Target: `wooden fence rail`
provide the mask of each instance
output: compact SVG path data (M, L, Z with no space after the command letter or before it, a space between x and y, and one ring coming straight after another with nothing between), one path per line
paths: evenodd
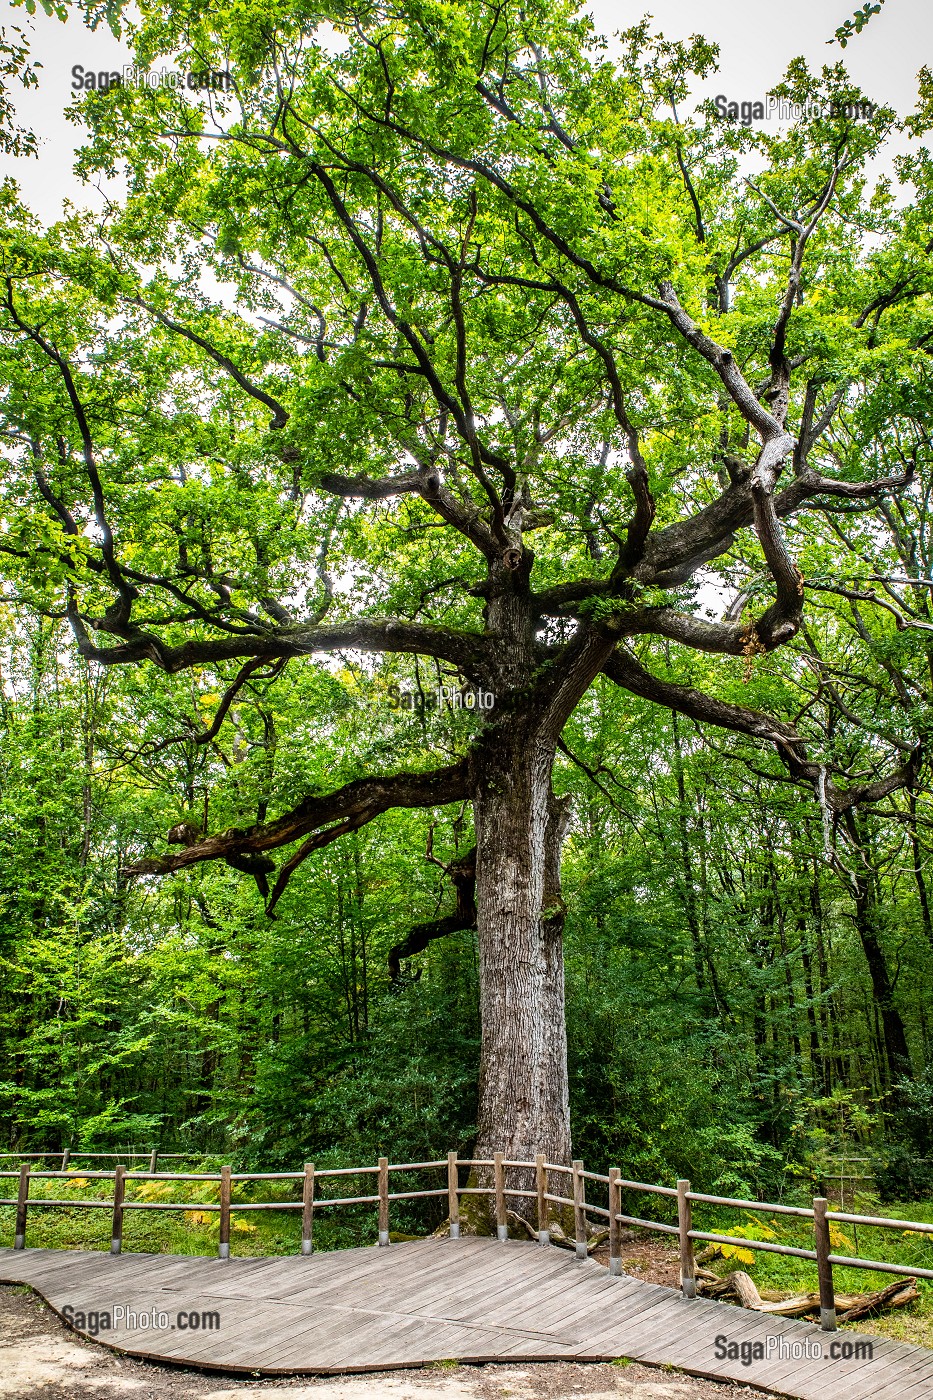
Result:
M621 1225L678 1236L682 1293L688 1298L696 1297L695 1242L701 1241L801 1258L817 1263L821 1325L825 1331L836 1329L833 1266L860 1268L933 1280L933 1270L832 1253L830 1223L870 1226L933 1236L933 1224L829 1210L825 1198L815 1198L811 1208L717 1196L693 1191L689 1180L679 1180L675 1188L629 1181L613 1166L606 1175L586 1171L581 1160L569 1166L547 1162L542 1153L530 1161L508 1159L500 1152L491 1159L460 1158L452 1152L442 1160L395 1164L382 1157L376 1166L318 1169L310 1162L299 1172L235 1172L226 1164L219 1172L177 1173L156 1171L158 1156L182 1155L151 1153L149 1171L132 1170L119 1160L112 1171L90 1170L77 1173L81 1180L113 1181L111 1199L55 1199L29 1196L32 1180L76 1180L75 1170L68 1171L66 1154L0 1154L24 1158L16 1171L0 1169L0 1177L18 1181L17 1197L0 1199L0 1206L15 1207L14 1249L24 1249L29 1208L102 1209L112 1212L111 1253L121 1253L125 1212L136 1210L219 1212L218 1256L230 1257L231 1213L261 1210L301 1211L301 1254L312 1254L314 1213L327 1207L367 1205L377 1207L380 1247L390 1243L390 1209L393 1202L446 1197L450 1236L459 1237L462 1198L476 1195L490 1198L499 1240L508 1239L509 1200L534 1199L539 1243L549 1245L555 1206L572 1212L574 1244L578 1257L587 1257L589 1217L608 1222L610 1275L622 1274ZM812 1221L814 1249L694 1229L692 1217L694 1203L795 1217ZM219 1202L175 1201L140 1201L127 1198L127 1186L148 1181L219 1183ZM622 1190L665 1197L676 1203L677 1224L627 1215L621 1211ZM234 1184L266 1181L296 1182L302 1199L285 1201L233 1201ZM438 1188L390 1191L391 1173L446 1170L446 1185ZM375 1175L377 1193L351 1196L319 1195L321 1181ZM58 1156L65 1158L60 1170L33 1170L30 1160ZM586 1200L587 1184L606 1189L607 1206ZM519 1173L535 1186L509 1184L509 1173ZM486 1177L486 1184L460 1185L460 1169L467 1169L468 1183ZM556 1181L568 1182L569 1195L555 1189ZM106 1158L120 1154L85 1154Z

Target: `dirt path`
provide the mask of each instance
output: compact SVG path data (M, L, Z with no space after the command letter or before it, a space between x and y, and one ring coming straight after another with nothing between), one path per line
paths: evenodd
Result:
M336 1379L248 1380L158 1365L118 1356L101 1346L84 1341L66 1327L37 1296L22 1287L0 1286L0 1400L243 1400L254 1394L266 1400L508 1400L688 1400L733 1400L763 1396L763 1392L745 1387L699 1380L678 1373L631 1364L584 1364L557 1362L551 1364L468 1366L449 1365Z

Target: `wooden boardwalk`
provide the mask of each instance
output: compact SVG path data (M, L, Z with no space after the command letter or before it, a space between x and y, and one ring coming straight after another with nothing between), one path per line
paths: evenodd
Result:
M345 1373L415 1366L450 1358L467 1362L634 1359L710 1377L734 1379L805 1400L933 1400L933 1351L873 1337L873 1359L831 1359L828 1347L868 1339L856 1332L822 1333L814 1324L758 1314L706 1299L686 1300L673 1290L626 1277L611 1278L603 1267L559 1249L527 1243L466 1238L440 1239L295 1257L230 1259L32 1249L0 1249L0 1281L31 1284L59 1314L109 1312L121 1324L100 1332L97 1340L134 1355L209 1368L269 1373ZM743 1362L717 1357L717 1335L741 1345L773 1338L771 1359ZM826 1355L794 1358L794 1346L811 1349L821 1343ZM206 1329L202 1314L215 1313L219 1325ZM140 1327L140 1314L149 1314L156 1326ZM135 1312L135 1327L123 1319Z

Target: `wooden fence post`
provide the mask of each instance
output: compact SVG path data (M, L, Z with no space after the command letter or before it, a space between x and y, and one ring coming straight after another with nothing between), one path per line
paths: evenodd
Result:
M495 1209L497 1232L497 1237L500 1242L505 1242L508 1237L508 1232L504 1186L504 1154L500 1152L494 1152L494 1173Z
M620 1276L622 1272L620 1231L620 1223L617 1217L621 1211L621 1190L618 1183L621 1175L619 1168L610 1168L608 1173L609 1181L608 1189L609 1205L609 1275Z
M578 1258L586 1258L588 1254L584 1203L585 1199L585 1184L582 1176L583 1168L583 1160L574 1160L572 1164L572 1173L576 1254Z
M315 1187L314 1176L314 1163L306 1163L304 1167L303 1192L301 1254L305 1256L311 1255L313 1251L313 1225L314 1191Z
M680 1272L682 1293L685 1298L692 1299L696 1297L696 1278L693 1242L690 1237L692 1226L692 1209L688 1194L691 1188L690 1180L680 1179L677 1183L677 1198L680 1256Z
M119 1163L115 1166L114 1175L114 1193L113 1212L110 1253L116 1255L121 1253L122 1244L125 1186L124 1180L126 1169L125 1165Z
M450 1238L459 1238L460 1231L459 1214L457 1152L448 1152L448 1198L449 1232Z
M68 1170L68 1168L70 1157L70 1149L66 1148L62 1154L61 1170L64 1172Z
M30 1166L28 1162L20 1164L18 1194L15 1220L14 1249L24 1249L25 1243L27 1212L30 1178Z
M387 1157L380 1157L378 1165L379 1222L379 1246L388 1246L390 1242L389 1235L389 1212L388 1189L389 1180L388 1161Z
M819 1285L820 1305L820 1326L825 1331L835 1331L837 1326L832 1266L829 1259L831 1244L829 1233L829 1223L826 1216L828 1202L825 1198L819 1197L813 1200L813 1221Z
M548 1211L546 1197L548 1182L547 1172L545 1166L545 1154L537 1153L535 1160L538 1234L539 1243L547 1246L550 1242L550 1235L548 1227Z
M221 1170L220 1195L220 1225L218 1243L218 1258L227 1260L230 1256L231 1193L232 1185L231 1181L232 1165L222 1165Z
M157 1169L158 1153L158 1149L153 1149L150 1155L150 1160L149 1171L150 1175L155 1174Z

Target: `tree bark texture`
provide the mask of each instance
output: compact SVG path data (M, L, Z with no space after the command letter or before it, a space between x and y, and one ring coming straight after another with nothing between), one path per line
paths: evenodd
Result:
M477 1156L485 1159L498 1149L509 1159L531 1160L540 1151L550 1160L569 1165L571 1158L562 940L564 913L560 884L560 853L567 817L566 805L551 790L552 747L541 740L526 746L526 737L519 724L491 756L479 779L474 804L477 844L477 909L482 1037Z

